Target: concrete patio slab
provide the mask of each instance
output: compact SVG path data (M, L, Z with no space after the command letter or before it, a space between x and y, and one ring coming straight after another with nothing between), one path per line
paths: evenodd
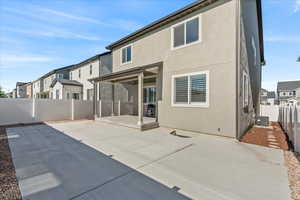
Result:
M283 152L277 149L271 149L248 144L240 143L232 139L205 135L199 135L189 138L178 137L169 134L170 129L160 128L144 132L134 129L99 122L87 121L59 123L37 126L11 128L7 130L9 135L18 135L18 137L12 137L9 141L23 197L30 199L53 199L52 194L60 199L140 199L190 199L213 200L217 199L224 200L246 200L261 199L284 200L290 199L290 191L288 184L287 172L284 165Z

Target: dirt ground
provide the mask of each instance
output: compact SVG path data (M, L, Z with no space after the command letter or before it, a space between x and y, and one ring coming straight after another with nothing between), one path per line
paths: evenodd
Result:
M9 147L8 140L6 134L5 128L1 127L0 128L0 199L3 200L20 200L22 199L18 184L12 159L11 154Z
M276 148L285 150L289 150L289 147L287 137L283 130L282 131L281 127L279 123L271 122L270 127L264 128L266 127L254 127L248 131L242 139L241 141L247 143L254 144L258 145L272 148Z

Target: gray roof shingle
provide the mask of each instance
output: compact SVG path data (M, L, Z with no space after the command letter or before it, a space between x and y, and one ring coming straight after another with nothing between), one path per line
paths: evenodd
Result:
M60 79L57 79L53 80L53 81L51 85L51 87L55 87L54 86L56 83L57 82L61 83L63 85L67 85L80 86L84 86L79 82L74 80Z
M277 86L277 90L280 91L287 91L294 90L298 88L300 88L300 80L296 81L290 81L278 82Z

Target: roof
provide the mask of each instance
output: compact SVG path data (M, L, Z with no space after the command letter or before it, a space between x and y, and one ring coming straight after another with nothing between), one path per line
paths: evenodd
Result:
M106 51L106 52L99 54L98 54L83 61L73 66L75 67L71 68L74 69L81 67L81 66L91 62L101 57L101 56L105 56L106 55L111 54L111 51Z
M297 90L295 89L300 88L300 80L296 80L298 81L290 81L278 82L277 87L277 91L282 91Z
M164 17L155 21L152 23L128 35L113 43L106 47L107 49L111 50L116 47L130 41L139 37L158 28L178 19L179 17L183 17L200 8L202 8L211 4L218 1L219 0L197 0L197 1ZM265 63L264 53L263 36L262 10L261 1L262 0L256 0L257 4L257 11L258 23L260 46L261 63Z
M27 82L18 82L17 81L16 86L21 86L27 84Z
M163 63L161 62L157 62L159 63L155 63L147 65L136 67L120 71L104 75L96 78L90 79L88 80L91 81L103 81L111 79L123 77L125 76L137 74L144 71L144 70L155 67L159 67L162 66Z
M58 82L62 84L62 85L66 85L79 86L84 86L79 82L74 80L60 79L56 79L51 83L50 87L54 87L54 85Z
M261 91L264 92L269 92L265 89L261 88Z

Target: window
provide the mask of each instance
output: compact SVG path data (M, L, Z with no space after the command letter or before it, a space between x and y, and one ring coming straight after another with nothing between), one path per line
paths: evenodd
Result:
M73 99L78 100L79 100L79 93L73 93L72 96Z
M172 26L172 48L178 48L180 47L189 45L197 42L200 41L200 27L201 17L199 16L196 17L191 19L189 19L179 24Z
M209 105L209 73L210 72L206 71L204 72L200 72L188 74L180 75L173 76L172 81L172 89L173 93L172 98L172 105L175 106L186 106L191 107L195 106L202 107L208 107Z
M58 79L63 79L64 77L64 75L62 74L57 74Z
M79 68L78 73L78 77L81 78L81 70Z
M122 63L123 64L124 64L128 63L132 61L132 46L129 46L122 48L121 52L122 51L121 55Z
M67 93L67 99L70 99L70 95L71 94Z
M248 76L245 71L243 74L243 107L244 107L248 106L249 102L249 83Z
M72 72L70 72L70 80L72 80Z
M89 68L90 72L90 74L91 76L93 72L92 71L92 65L90 65L90 70Z

